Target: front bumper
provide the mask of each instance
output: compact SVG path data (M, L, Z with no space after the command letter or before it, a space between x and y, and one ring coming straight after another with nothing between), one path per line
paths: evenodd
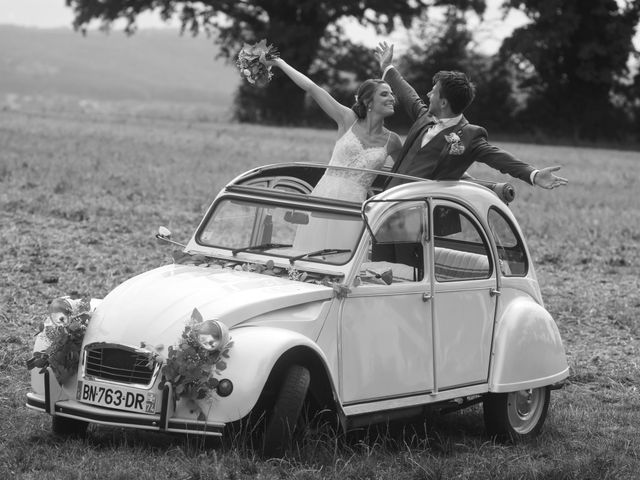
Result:
M44 374L45 397L28 392L26 406L34 410L58 416L85 421L90 423L171 433L194 434L222 437L225 424L198 420L173 418L174 410L173 394L171 385L167 383L162 391L161 410L159 414L143 414L127 412L92 406L71 399L55 400L60 397L61 389L51 370L47 369Z

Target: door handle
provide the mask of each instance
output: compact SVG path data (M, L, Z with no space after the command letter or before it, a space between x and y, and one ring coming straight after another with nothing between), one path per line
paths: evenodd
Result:
M489 294L490 292L490 296L497 296L501 294L501 292L496 288L491 288Z
M427 302L431 300L432 298L432 294L428 292L427 292L423 294L423 302Z

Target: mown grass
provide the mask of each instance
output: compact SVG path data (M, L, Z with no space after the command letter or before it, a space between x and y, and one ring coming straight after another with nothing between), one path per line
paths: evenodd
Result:
M393 425L381 430L337 439L326 432L310 433L298 451L284 459L261 460L237 442L226 445L186 438L100 427L91 429L87 440L59 440L50 433L49 418L23 407L30 380L24 362L30 355L33 336L51 297L74 292L100 297L128 277L170 261L170 249L155 242L153 235L161 223L169 227L178 241L187 239L218 190L235 175L255 166L282 161L325 161L330 155L334 132L305 129L291 130L211 122L183 111L141 116L114 109L98 112L61 112L48 109L43 113L5 110L0 117L0 381L0 478L43 479L259 478L336 479L562 478L566 479L637 478L640 467L640 366L640 202L640 154L636 152L503 143L504 147L536 166L560 164L571 185L551 192L533 189L516 180L517 198L512 207L526 233L548 309L558 321L571 367L571 376L565 389L553 392L550 413L541 436L529 445L506 445L493 442L484 435L480 407L445 416L424 418L409 425ZM503 178L486 167L476 166L471 173L483 178Z

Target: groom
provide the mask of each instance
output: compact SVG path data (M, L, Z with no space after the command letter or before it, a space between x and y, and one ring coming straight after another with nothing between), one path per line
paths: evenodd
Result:
M392 168L393 172L435 180L457 180L463 177L467 169L476 161L481 162L530 184L549 189L566 184L567 180L554 174L560 166L536 169L495 146L488 143L486 130L482 127L470 124L462 114L474 99L475 87L463 72L441 71L434 76L432 90L428 93L429 105L425 104L416 92L392 65L393 45L381 42L375 52L383 72L382 78L390 85L400 105L406 110L413 122L400 153ZM400 178L391 178L385 189L407 182Z

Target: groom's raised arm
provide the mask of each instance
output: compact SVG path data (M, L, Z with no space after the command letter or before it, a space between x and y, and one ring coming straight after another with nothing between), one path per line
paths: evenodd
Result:
M413 122L423 115L427 113L428 107L415 90L402 76L392 65L382 77L390 86L397 99L398 102L407 113Z
M428 107L415 90L402 76L392 64L393 50L393 45L387 45L385 42L380 43L375 52L380 64L382 71L382 79L389 84L399 103L405 110L413 122L428 111Z

